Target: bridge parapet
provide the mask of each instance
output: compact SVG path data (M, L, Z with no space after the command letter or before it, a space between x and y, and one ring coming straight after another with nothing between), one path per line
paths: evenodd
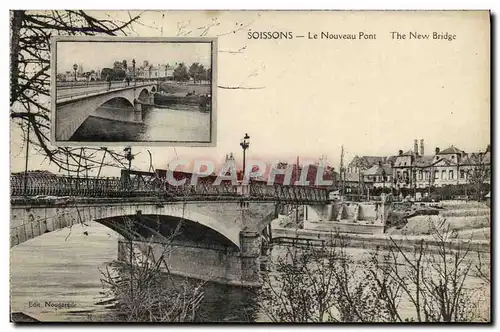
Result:
M327 189L302 186L282 186L278 185L270 186L263 183L256 183L252 182L248 185L233 185L229 182L217 185L201 180L196 185L191 185L187 180L185 184L179 186L171 185L165 178L153 177L148 178L140 176L133 178L124 177L120 178L73 177L65 176L47 175L25 176L21 173L11 175L11 196L20 196L29 197L41 195L54 196L118 197L159 197L163 199L176 201L180 199L195 200L199 199L208 200L235 199L273 201L285 203L308 204L318 203L322 204L329 201Z

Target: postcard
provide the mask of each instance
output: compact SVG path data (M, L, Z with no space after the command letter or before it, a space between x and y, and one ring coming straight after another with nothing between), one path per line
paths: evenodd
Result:
M484 11L184 11L11 10L10 107L10 319L13 323L75 322L238 323L386 323L492 323L491 234L491 13Z

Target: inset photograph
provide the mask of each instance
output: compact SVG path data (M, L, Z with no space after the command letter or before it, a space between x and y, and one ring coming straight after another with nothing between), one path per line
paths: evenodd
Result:
M214 90L216 38L186 38L80 37L54 37L52 52L52 109L53 113L52 138L54 145L71 145L81 143L85 145L99 145L111 143L133 145L149 144L171 146L215 146L215 119Z

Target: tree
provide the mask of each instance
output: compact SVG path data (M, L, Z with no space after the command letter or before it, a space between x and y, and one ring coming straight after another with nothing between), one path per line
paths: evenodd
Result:
M339 258L335 246L324 246L320 248L310 247L303 251L298 250L297 247L287 247L285 257L278 257L274 265L275 269L264 276L264 284L261 294L260 306L264 313L274 322L323 322L330 319L329 311L334 305L335 298L334 292L332 263Z
M476 196L476 200L479 201L482 199L484 193L483 188L485 184L489 184L491 182L490 161L490 152L480 153L475 154L471 154L468 158L468 168L466 169L467 179L467 183L473 186Z
M10 51L10 116L15 125L20 126L24 134L24 139L27 145L25 150L29 151L29 146L34 147L38 153L45 156L49 161L68 173L103 167L97 162L103 156L113 156L110 160L105 162L106 165L122 167L125 161L121 154L108 149L87 147L83 148L59 147L50 146L51 112L48 102L50 98L50 54L51 36L56 35L110 35L125 34L125 29L138 20L140 16L134 16L125 22L117 22L107 19L97 19L83 10L51 11L37 11L15 10L10 12L11 26Z
M188 81L190 76L189 75L186 65L182 62L178 64L174 70L173 75L174 80L176 81L185 82L183 81Z
M191 322L195 320L196 314L204 295L203 287L206 282L199 282L195 285L187 281L176 281L169 273L168 256L172 247L172 243L179 231L182 221L178 223L176 230L167 238L162 239L162 250L158 253L153 252L153 246L159 246L158 239L153 243L153 237L149 240L141 236L137 238L137 234L134 230L136 226L134 220L126 218L123 223L123 228L128 235L125 239L120 240L120 249L123 255L120 259L114 261L101 272L101 282L106 295L115 300L115 306L118 316L111 317L111 321L146 322Z
M101 80L105 80L109 77L112 77L113 75L113 69L109 68L103 68L101 71Z
M196 81L200 81L206 77L206 70L203 65L198 63L199 62L196 62L192 64L189 69L189 75L193 80L194 83L196 83Z
M375 248L369 257L355 258L348 254L349 242L340 234L332 235L331 240L316 244L312 243L302 248L294 247L288 248L284 258L279 258L273 263L271 272L264 280L262 307L267 316L274 322L318 322L331 321L354 322L464 322L488 319L485 315L478 312L477 307L483 299L477 296L478 291L488 291L490 284L490 263L478 249L479 263L474 267L470 240L459 239L449 226L445 227L445 219L436 225L432 222L432 244L421 240L411 244L389 238L383 249ZM478 277L484 282L474 288L469 285L476 283L471 279ZM404 308L402 299L407 299Z

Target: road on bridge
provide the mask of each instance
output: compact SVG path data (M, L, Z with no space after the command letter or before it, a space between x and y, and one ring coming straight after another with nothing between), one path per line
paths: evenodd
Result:
M127 82L119 81L115 81L111 83L111 87L109 87L108 82L90 83L88 85L66 86L58 86L56 90L57 96L57 100L89 94L99 92L106 91L110 89L124 88L129 86L133 87L134 82L130 82L130 86ZM136 85L143 85L143 82L137 82Z

